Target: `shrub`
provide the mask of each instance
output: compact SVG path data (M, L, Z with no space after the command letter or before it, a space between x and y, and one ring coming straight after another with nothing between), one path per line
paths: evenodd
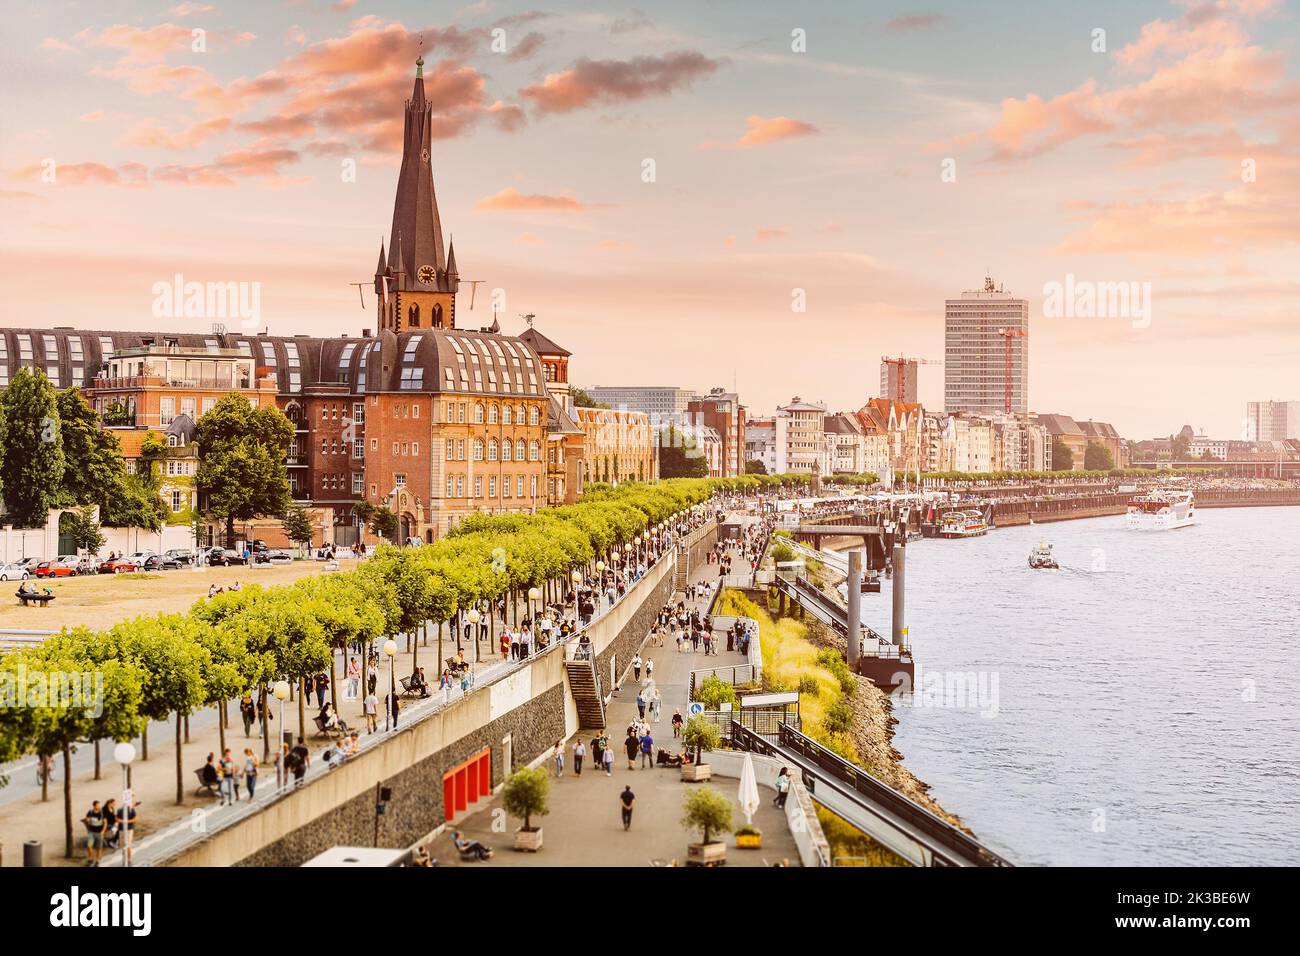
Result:
M711 843L710 837L711 833L730 832L732 828L732 805L729 799L712 788L704 788L690 791L684 800L684 813L681 823L686 830L699 830L702 835L701 843Z
M503 806L510 815L524 819L523 829L527 831L531 830L531 815L546 816L549 812L549 800L550 774L542 767L519 769L507 780L503 789Z
M721 744L721 733L715 725L706 721L699 717L694 717L688 721L682 733L682 739L685 746L693 750L695 763L698 764L701 760L702 754L714 750Z
M814 677L808 676L800 677L798 691L801 695L812 696L818 696L820 692L820 685Z
M716 711L721 710L722 703L729 703L735 706L737 702L737 696L732 685L721 679L715 674L710 674L697 686L695 698L709 710Z

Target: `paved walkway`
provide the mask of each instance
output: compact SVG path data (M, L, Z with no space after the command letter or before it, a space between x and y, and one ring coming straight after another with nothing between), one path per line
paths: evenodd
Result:
M503 812L499 795L453 824L468 836L498 850L487 866L640 866L685 859L688 844L700 838L681 828L682 802L691 787L710 786L732 799L734 826L745 823L737 801L739 779L720 776L705 784L682 783L678 769L650 768L628 770L625 754L619 749L611 778L585 764L580 777L573 774L571 740L566 741L565 776L552 782L549 815L533 822L544 827L544 848L538 855L513 851L514 830L521 824ZM663 647L642 647L641 657L654 660L655 679L664 701L660 721L650 725L655 744L678 753L682 746L672 738L670 719L676 706L685 716L691 669L745 663L740 652L727 652L724 634L717 656L678 652L669 638ZM761 850L739 850L728 837L727 866L761 866L785 860L798 865L798 852L782 811L772 806L773 790L760 787L761 805L753 820L764 836ZM620 747L629 723L635 718L637 686L629 673L607 708L608 732L615 747ZM449 828L429 848L440 865L481 865L462 861L452 845ZM618 795L629 784L637 798L631 829L623 832ZM718 565L700 565L691 576L693 581L717 582ZM747 570L748 564L736 555L732 570ZM591 731L581 735L590 750ZM687 603L703 609L708 600Z

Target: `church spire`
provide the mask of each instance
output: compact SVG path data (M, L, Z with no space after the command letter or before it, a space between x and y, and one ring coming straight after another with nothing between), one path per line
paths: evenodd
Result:
M444 248L430 159L432 107L425 94L423 74L423 57L417 60L413 92L404 109L403 153L395 201L390 238L390 250L402 236L400 256L404 274L400 288L406 290L437 290L439 276L446 271Z

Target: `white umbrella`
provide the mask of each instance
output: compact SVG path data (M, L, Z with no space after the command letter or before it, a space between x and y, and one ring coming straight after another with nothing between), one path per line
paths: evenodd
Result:
M741 810L745 816L747 824L752 824L752 817L759 807L760 801L754 768L751 755L747 752L745 757L740 780L738 799Z

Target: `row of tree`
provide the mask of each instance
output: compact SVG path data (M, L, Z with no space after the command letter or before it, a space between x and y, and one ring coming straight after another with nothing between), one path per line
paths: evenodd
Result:
M203 707L215 707L224 749L228 702L247 690L256 694L263 714L269 712L268 684L281 679L297 684L299 732L306 728L304 681L323 670L337 678L337 662L350 646L402 633L418 655L417 633L436 628L441 662L444 625L459 645L461 615L484 602L510 597L518 620L518 600L538 586L550 601L564 600L574 568L591 574L594 563L651 529L723 492L753 491L801 480L790 477L748 476L734 479L680 480L597 491L580 503L527 515L472 516L451 534L432 545L415 548L382 547L358 569L269 588L253 586L198 601L189 613L134 618L100 631L69 628L37 647L0 656L0 695L19 696L0 705L0 763L27 753L63 757L66 852L71 856L73 843L71 748L78 743L103 741L142 737L143 758L148 759L147 723L176 719L176 801L184 797L183 743L187 718ZM49 690L79 683L84 675L96 675L98 707ZM262 721L263 757L271 755L269 721Z

